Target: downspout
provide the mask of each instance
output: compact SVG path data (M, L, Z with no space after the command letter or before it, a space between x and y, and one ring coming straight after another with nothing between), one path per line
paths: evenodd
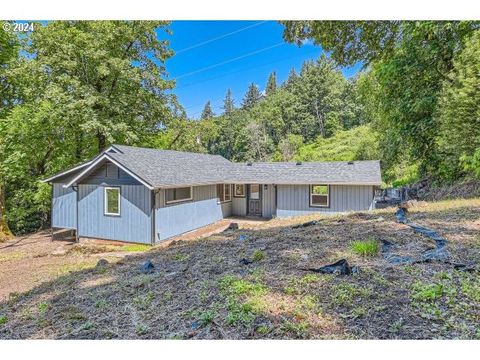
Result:
M79 185L77 184L76 186L72 186L72 188L76 193L76 242L79 243L79 237L80 239L79 232L79 205L78 207L79 201Z
M51 227L50 225L51 231L51 240L53 243L54 239L53 220L53 216L54 206L53 201L54 203L54 184L52 183L50 183L51 187Z
M151 244L152 246L155 245L155 202L156 198L155 194L155 190L151 190L151 205L152 203L151 210L151 224L152 222L151 229Z

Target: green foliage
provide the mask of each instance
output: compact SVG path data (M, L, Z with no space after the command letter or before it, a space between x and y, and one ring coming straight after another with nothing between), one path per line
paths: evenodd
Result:
M0 315L0 325L6 324L8 321L8 317L5 315Z
M370 297L372 293L370 289L361 287L347 282L342 282L337 284L332 287L331 299L333 303L339 306L352 306L354 301L359 298L366 298Z
M123 246L119 249L122 251L129 252L143 252L148 251L152 248L150 245L136 244L133 244L129 245Z
M314 142L300 147L294 160L309 161L340 161L363 160L378 159L378 136L369 125L362 125L348 130L340 131L331 137L326 139L320 137Z
M153 135L167 128L179 109L174 97L164 92L172 88L173 82L165 80L165 62L172 54L167 41L157 39L157 31L167 30L168 22L134 21L53 21L36 24L35 31L12 40L18 42L19 56L8 61L1 68L1 79L8 79L7 93L2 93L2 99L7 106L0 111L0 181L5 187L7 220L12 229L17 233L33 231L48 224L49 205L48 186L38 184L39 180L90 158L110 143L143 144L148 143Z
M417 282L413 284L412 291L412 299L422 302L429 302L434 301L442 297L444 293L444 288L442 284L426 284L421 282Z
M384 163L384 169L388 172L400 162L419 163L419 176L438 175L444 178L458 178L463 170L474 173L474 166L460 167L460 157L468 162L478 145L478 62L478 36L479 22L471 21L282 21L285 26L284 37L287 41L299 43L310 38L324 49L331 52L331 57L340 65L352 65L360 60L369 66L369 71L359 77L354 97L362 103L364 120L373 122L374 127L380 135L380 156ZM406 178L401 173L398 178Z
M267 96L273 94L276 90L277 87L276 82L276 73L274 72L272 72L269 77L265 91Z
M445 80L441 95L438 113L440 126L440 132L438 142L442 165L440 169L441 176L451 179L455 179L463 172L476 176L480 178L480 60L480 32L476 32L466 43L465 49L454 58L454 64L448 80Z
M211 107L211 104L209 100L205 105L204 109L202 110L201 117L202 120L205 120L213 118L215 115Z
M369 239L365 241L356 241L352 242L351 247L352 251L357 254L363 256L374 256L378 254L379 248L379 244L377 240L375 239Z
M249 86L244 98L242 102L242 109L246 110L250 109L258 103L262 99L262 95L256 84L252 83Z

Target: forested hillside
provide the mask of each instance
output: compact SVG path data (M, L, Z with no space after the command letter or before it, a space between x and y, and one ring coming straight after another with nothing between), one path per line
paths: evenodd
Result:
M38 23L34 32L15 37L10 33L0 31L0 94L2 101L0 112L0 238L6 221L15 233L33 231L49 223L50 187L38 180L90 158L111 143L116 143L219 154L233 161L276 161L309 160L313 161L381 159L385 182L410 182L424 177L439 183L480 176L480 31L478 22L364 22L307 21L283 22L285 40L301 46L304 40L311 39L328 53L315 61L305 62L298 73L293 69L285 83L278 83L274 69L264 84L251 84L245 94L233 94L227 89L221 113L215 114L208 101L199 120L189 119L174 95L176 82L168 79L165 61L174 55L168 42L157 38L156 29L169 31L169 22L71 22ZM339 68L357 63L364 63L364 70L354 78L346 79Z

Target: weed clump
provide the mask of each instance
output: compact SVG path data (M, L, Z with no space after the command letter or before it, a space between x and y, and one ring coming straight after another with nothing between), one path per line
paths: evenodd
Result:
M378 253L379 249L379 244L377 240L373 239L369 239L365 241L355 241L351 244L351 248L353 252L359 255L367 257L368 256L374 256Z

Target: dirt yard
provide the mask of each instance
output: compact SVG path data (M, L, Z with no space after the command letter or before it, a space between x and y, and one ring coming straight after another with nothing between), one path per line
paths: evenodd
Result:
M392 243L396 253L417 258L435 245L430 239L395 221L394 209L337 216L313 216L256 223L242 223L239 230L213 233L226 227L206 229L198 235L208 236L197 240L192 234L153 248L136 245L117 246L95 243L74 244L51 242L47 233L40 233L0 244L0 338L103 339L107 338L216 339L308 338L312 339L399 338L403 339L446 338L480 339L480 199L412 204L408 217L417 223L434 229L448 240L447 249L451 256L449 263L437 262L391 265L382 252L382 239ZM351 275L322 274L306 271L345 258L360 271ZM156 267L151 274L140 273L140 264L149 259ZM455 269L453 263L467 264L477 270L468 272ZM315 224L303 227L294 225L317 219ZM107 265L95 266L100 258L108 260Z

